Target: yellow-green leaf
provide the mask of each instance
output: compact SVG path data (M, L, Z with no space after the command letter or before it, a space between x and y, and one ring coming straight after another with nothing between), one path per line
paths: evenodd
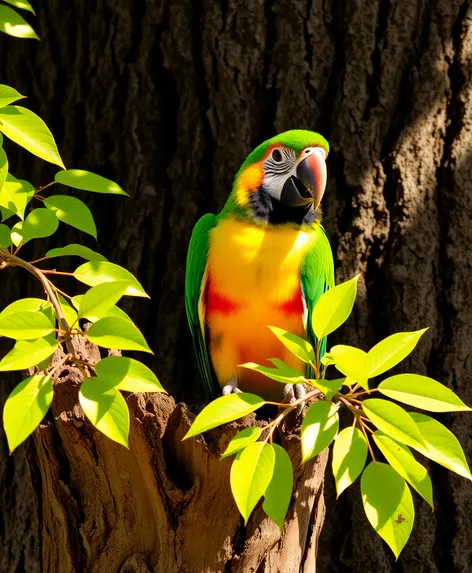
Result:
M114 441L128 448L129 424L130 426L128 407L123 397L117 389L108 385L107 381L102 381L98 378L86 378L80 386L79 397L80 404L85 414L92 424L101 432Z
M86 260L91 261L107 261L106 257L96 252L89 248L79 244L71 244L64 247L60 247L52 249L47 252L45 256L49 258L64 256L77 256L81 257Z
M132 392L166 392L153 372L147 366L136 360L127 357L115 356L111 356L101 360L95 364L95 370L97 375L103 380L110 380L117 389Z
M5 248L9 247L12 243L10 233L10 229L7 225L1 224L0 225L0 248Z
M232 492L237 506L246 524L255 506L266 491L272 478L275 464L275 453L272 445L262 442L256 442L248 446L238 454L233 462L230 475L230 483Z
M74 169L57 172L54 179L59 183L77 189L100 193L123 195L128 196L128 195L118 184L99 175L87 171L75 169Z
M19 216L23 220L26 207L29 201L34 196L34 189L32 185L26 181L16 179L12 174L8 174L0 191L0 206Z
M35 39L39 40L39 38L36 34L33 29L16 11L5 5L0 5L0 31L11 36L26 39Z
M292 352L297 357L301 360L307 363L314 362L315 358L313 347L304 339L292 333L280 328L272 326L269 326L270 330L275 334L282 344Z
M419 430L409 414L401 407L384 399L369 399L362 402L362 406L366 416L371 420L378 429L402 443L415 447L422 447L423 441Z
M47 319L45 315L39 312L18 312L20 313L4 315L0 314L0 335L18 340L31 340L43 337L54 331L54 325Z
M109 262L95 261L91 261L78 267L73 274L76 279L90 286L95 286L104 283L120 281L129 283L128 287L124 294L130 296L145 297L149 298L142 286L130 272L118 265Z
M356 296L357 286L359 275L352 279L334 287L325 292L318 300L314 308L312 316L312 322L314 331L318 339L322 339L336 329L347 320L352 310Z
M7 353L0 362L0 371L11 371L24 370L40 363L54 353L58 345L55 341L50 340L46 337L31 341L18 341L10 352Z
M34 431L46 414L51 404L53 397L53 387L50 379L43 375L36 375L27 378L17 385L8 397L5 403L3 414L3 422L10 453L19 445Z
M386 379L380 384L378 388L381 393L393 399L418 408L435 412L470 411L471 409L450 389L429 377L417 374L400 374Z
M358 348L346 345L338 345L331 348L330 355L334 361L336 367L340 372L356 381L360 386L366 390L368 390L368 375L366 363L367 353Z
M339 418L336 405L329 401L321 400L312 404L306 413L303 420L301 430L302 454L302 463L304 463L318 454L328 447L335 437L339 428Z
M278 368L273 368L260 365L253 362L242 364L239 366L241 367L258 372L273 380L286 384L302 383L304 379L303 375L300 372L287 370L281 370Z
M26 0L2 0L5 2L19 9L21 9L29 11L35 16L35 12L33 8L30 3ZM23 97L25 96L20 96Z
M42 208L38 208L31 211L28 215L23 223L20 222L15 225L12 230L12 240L15 245L20 244L24 244L33 239L48 237L55 233L58 227L58 220L55 214L50 210ZM18 238L20 239L20 243L18 243ZM15 238L14 232L17 236Z
M231 440L228 445L224 453L222 454L220 459L224 459L236 453L246 447L250 444L256 442L260 436L262 432L262 428L258 427L249 427L243 429L236 434Z
M18 106L8 106L0 109L0 131L7 137L33 154L42 159L49 162L63 167L63 163L52 135L48 128L42 119L28 109Z
M433 496L431 480L426 469L416 460L407 446L394 440L382 432L378 430L372 435L374 440L379 449L385 457L387 461L425 500L433 510Z
M66 321L69 327L77 328L78 313L74 309L65 298L58 294L61 307Z
M256 410L260 407L265 404L264 400L256 395L248 393L235 393L219 397L211 402L198 414L189 430L183 439L189 438L224 424L242 417Z
M142 334L136 326L127 320L116 317L104 317L99 320L90 327L86 333L87 339L99 346L110 349L129 350L134 350L153 353Z
M404 479L389 465L379 462L373 461L365 469L361 478L361 489L362 499L366 515L374 529L390 547L397 559L408 540L413 527L415 513L411 493Z
M45 207L53 211L59 220L92 236L97 239L97 232L93 216L89 208L80 200L74 197L63 195L56 195L45 198L44 203Z
M4 107L20 99L25 98L25 96L21 95L18 91L11 87L0 83L0 107Z
M275 461L272 478L264 494L263 510L279 527L282 533L286 514L289 507L293 489L293 467L289 456L285 449L276 444L272 445L275 455Z
M403 332L394 334L377 343L368 353L367 358L367 368L369 378L379 375L392 368L396 365L413 351L422 335L426 332L427 328L421 330L410 332Z
M415 449L423 455L463 477L472 481L472 477L470 469L461 446L454 434L439 422L428 416L418 413L410 413L410 416L416 425L422 438L424 445L414 446Z
M332 463L333 474L335 479L337 495L338 496L349 486L354 482L361 473L364 468L366 462L368 449L366 438L359 429L351 426L342 430L337 436L333 446Z
M79 314L81 318L87 317L88 315L100 317L105 315L106 312L117 303L127 290L129 283L117 281L118 282L100 284L88 290L83 296L80 303Z

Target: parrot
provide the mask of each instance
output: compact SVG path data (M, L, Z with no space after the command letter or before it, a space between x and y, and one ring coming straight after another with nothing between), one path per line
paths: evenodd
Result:
M306 395L303 384L284 384L271 380L259 372L240 366L249 362L270 367L269 359L279 359L302 375L314 376L310 368L287 349L268 327L274 326L298 335L313 344L317 343L311 323L313 308L323 293L334 285L334 267L332 251L322 224L321 202L327 182L327 159L329 144L323 136L313 131L298 129L284 132L260 144L246 158L236 175L227 200L219 214L204 214L193 227L188 249L185 277L185 307L199 370L208 399L239 392L251 392L267 400L282 399L289 402ZM321 344L321 357L325 351L326 342L325 338Z

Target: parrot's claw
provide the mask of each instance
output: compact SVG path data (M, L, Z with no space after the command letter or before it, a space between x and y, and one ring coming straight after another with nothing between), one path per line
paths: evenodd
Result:
M303 384L286 384L284 387L284 403L290 403L302 398L305 396L306 392L305 388ZM296 411L296 415L299 416L302 412L305 406L305 402L301 402L297 407Z
M234 380L229 380L222 389L222 394L223 396L228 395L234 393L239 393L243 392L238 388L238 382Z

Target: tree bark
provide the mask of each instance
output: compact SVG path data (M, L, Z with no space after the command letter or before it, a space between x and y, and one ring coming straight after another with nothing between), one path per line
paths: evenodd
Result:
M131 195L130 201L95 195L85 199L97 217L100 252L135 273L152 296L151 302L129 301L126 308L144 331L156 355L151 365L174 398L196 404L201 396L184 315L183 290L185 253L192 228L200 214L222 208L233 177L247 153L265 138L286 129L304 127L320 131L332 144L328 164L329 184L324 198L325 224L335 255L338 282L361 272L360 292L353 317L330 343L342 342L368 348L390 332L432 327L402 370L431 375L456 391L468 405L472 403L471 364L472 292L469 270L472 266L471 61L472 31L469 3L463 0L244 0L96 0L92 11L85 0L37 0L37 27L42 43L1 39L2 80L29 96L29 106L46 120L56 137L67 166L94 170L119 182ZM421 500L416 500L417 515L412 537L397 563L363 515L358 484L353 485L335 502L331 478L326 481L327 519L319 542L318 569L324 573L355 572L464 573L472 569L472 497L469 483L431 464L436 509L433 515ZM8 550L1 557L2 571L33 571L30 551L33 508L27 509L27 487L21 455L0 462L0 479L11 495L1 494L0 535ZM54 170L21 154L16 155L7 147L12 173L38 184L49 181ZM472 451L472 421L467 415L445 415L440 418L457 434L470 461ZM2 282L1 302L7 304L17 292L35 292L17 278L19 271ZM67 229L56 246L81 239Z
M129 450L115 443L99 432L86 420L78 403L78 388L82 379L79 370L67 367L55 382L55 395L50 414L28 442L26 452L38 518L38 537L41 571L67 573L182 573L256 571L263 573L313 573L316 569L317 543L324 517L323 480L327 457L326 453L302 466L297 420L287 420L280 442L291 455L295 469L294 494L282 535L277 525L258 507L245 525L232 498L229 485L231 460L220 461L219 456L235 433L248 425L263 425L254 414L193 439L181 441L195 416L185 404L176 404L172 397L162 394L130 394L127 398L131 419ZM101 358L98 349L85 340L74 341L77 356L94 363ZM63 356L62 351L53 358L52 366Z

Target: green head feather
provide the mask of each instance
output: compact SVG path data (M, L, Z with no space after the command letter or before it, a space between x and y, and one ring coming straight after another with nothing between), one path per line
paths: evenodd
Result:
M225 216L228 212L245 218L249 216L249 211L247 207L241 205L237 200L238 181L242 173L250 166L260 161L272 145L277 144L294 150L297 156L307 147L321 147L329 154L329 145L326 139L319 133L307 130L290 130L281 133L265 141L258 146L248 155L235 176L231 193L220 215Z

